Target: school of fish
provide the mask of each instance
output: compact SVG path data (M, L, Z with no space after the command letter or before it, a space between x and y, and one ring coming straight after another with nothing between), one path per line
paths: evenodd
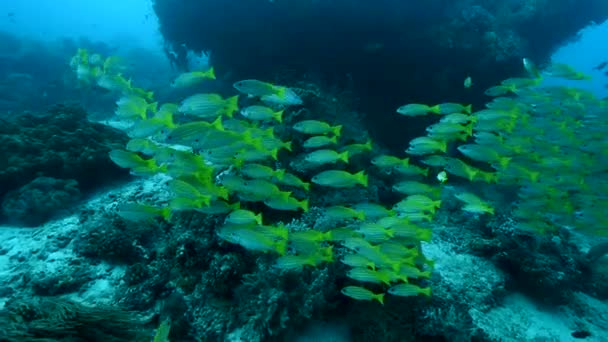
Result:
M133 175L146 176L162 173L172 178L168 184L173 195L168 207L158 207L143 203L129 203L121 206L119 213L125 219L139 221L159 217L169 220L175 212L191 210L210 215L224 215L224 224L215 230L219 238L255 252L276 254L276 268L288 271L339 261L349 268L345 275L353 282L340 291L351 299L384 302L385 294L404 297L432 294L427 279L431 278L433 263L423 255L422 243L432 240L431 224L443 200L443 189L452 177L476 183L475 189L485 186L500 186L516 190L518 198L512 208L504 207L517 221L520 228L537 232L551 232L564 225L596 233L604 230L606 217L601 214L608 182L602 177L606 163L603 117L608 110L608 102L579 89L561 86L542 86L542 74L529 60L523 60L528 77L508 79L485 92L494 99L479 111L460 103L424 104L406 104L397 109L398 114L406 116L437 115L437 122L427 128L427 134L410 141L403 157L375 154L372 140L347 145L341 142L342 125L314 118L294 122L289 115L292 107L305 105L295 89L254 79L234 82L234 94L226 96L214 93L193 93L178 103L157 103L152 92L136 87L124 75L119 57L103 57L80 48L70 63L77 78L85 84L114 92L117 97L115 116L132 124L127 132L131 139L124 149L110 151L110 157L118 166L129 169ZM340 191L345 188L369 186L370 178L390 175L392 190L403 199L395 203L353 202L321 208L334 229L293 231L281 222L270 222L253 209L262 204L267 210L305 212L311 207L310 194L315 191ZM498 209L476 192L456 192L454 199L462 203L462 210L473 215L494 215ZM182 73L171 83L170 87L185 89L215 80L214 69ZM278 162L293 155L295 150L313 172L305 174L287 168L275 168ZM554 65L548 70L553 76L582 81L588 77L565 65ZM368 162L372 168L362 167L361 159ZM464 87L470 87L472 82L469 77Z

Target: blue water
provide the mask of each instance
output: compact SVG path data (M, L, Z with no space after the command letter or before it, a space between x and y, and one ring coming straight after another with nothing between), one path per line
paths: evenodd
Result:
M128 0L124 1L116 0L19 0L17 1L0 1L0 31L5 31L38 39L53 40L60 38L75 38L86 37L93 41L101 41L112 44L135 46L160 49L163 40L158 30L158 23L150 0Z
M564 46L554 53L553 60L571 65L576 69L586 73L592 76L592 80L584 82L576 82L577 86L590 90L601 96L608 95L607 78L603 73L604 71L593 70L593 68L602 62L608 60L608 45L605 38L608 37L608 21L598 25L592 24L580 32L580 39Z
M103 41L114 47L141 47L160 51L162 47L162 38L158 30L158 21L152 8L152 2L148 0L21 0L17 1L4 1L0 3L0 30L39 39L50 40L67 37L76 39L82 37L86 37L93 41ZM600 72L591 69L601 62L608 59L608 45L605 37L608 37L608 21L601 24L592 23L580 32L579 39L566 45L554 53L553 60L569 64L579 70L591 74L594 78L583 86L577 81L577 85L593 91L602 97L608 94L608 90L605 86L607 78Z

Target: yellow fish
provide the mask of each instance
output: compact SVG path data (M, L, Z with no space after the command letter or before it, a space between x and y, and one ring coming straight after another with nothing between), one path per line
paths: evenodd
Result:
M199 84L208 79L212 80L216 79L216 78L213 66L211 68L205 71L198 71L186 72L181 74L169 85L173 88L184 88L191 87L195 85Z
M368 177L363 170L355 174L340 170L327 170L329 171L324 171L316 175L311 179L313 183L329 187L340 188L344 188L353 187L357 185L361 185L367 188L368 182Z
M363 300L368 301L375 300L384 305L384 293L379 293L377 294L369 290L362 287L356 286L347 286L341 290L341 293L347 296L357 300Z

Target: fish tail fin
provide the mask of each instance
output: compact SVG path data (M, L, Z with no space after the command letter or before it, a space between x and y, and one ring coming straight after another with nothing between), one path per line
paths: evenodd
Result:
M466 138L471 137L473 134L473 122L471 122L471 123L465 126L465 137L463 141L466 141Z
M202 204L204 204L206 206L210 206L211 204L212 196L208 195L202 195L200 198Z
M278 180L282 180L284 178L286 171L285 169L280 169L276 170L274 175Z
M337 137L339 137L341 133L342 125L336 125L338 126L333 126L331 129L333 134Z
M226 115L231 118L232 118L235 111L236 113L239 109L238 103L239 97L240 96L236 95L226 99L227 106L226 107Z
M345 163L348 163L349 161L349 152L347 151L344 152L339 154L339 160L341 160Z
M222 116L218 116L211 124L210 126L220 131L224 131L224 128L222 122Z
M159 112L155 115L155 119L158 119L158 122L165 126L169 128L174 128L175 126L174 122L173 121L173 113L169 112Z
M363 170L355 174L355 176L358 182L365 187L369 186L368 185L368 177Z
M282 123L282 116L284 112L284 110L281 110L273 113L273 117L277 122Z
M276 235L284 240L287 240L288 238L289 231L288 230L283 224L278 224L280 225L276 226L274 230Z
M309 210L309 199L305 199L301 201L300 202L300 207L303 211L304 212L308 212Z
M173 212L171 208L169 207L164 207L160 209L160 214L162 218L166 221L170 221Z
M273 159L274 160L278 160L278 148L275 148L270 151L269 150L269 154Z
M214 72L214 67L212 67L206 71L205 74L207 75L204 75L210 79L216 80L215 70Z
M286 254L287 252L287 240L285 239L278 241L275 246L275 249L278 254L282 256Z

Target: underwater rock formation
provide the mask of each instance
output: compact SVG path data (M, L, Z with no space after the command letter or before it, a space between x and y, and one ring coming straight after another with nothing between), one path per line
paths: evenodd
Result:
M521 57L527 57L541 63L562 43L592 21L600 22L608 17L608 3L601 0L563 1L498 0L486 1L474 0L409 2L386 0L372 2L347 0L323 1L298 0L294 1L241 0L228 2L221 0L182 0L177 7L173 0L156 0L154 8L159 18L161 31L170 49L178 54L172 58L184 65L186 49L210 52L211 60L221 78L225 75L229 80L291 76L295 79L315 75L331 84L354 84L362 110L368 115L368 124L377 138L380 134L387 145L401 148L404 120L394 124L394 109L404 101L413 100L441 103L446 98L480 104L481 91L502 79L521 73ZM475 81L475 89L464 89L461 82L470 75Z
M75 204L80 199L80 193L77 182L71 179L65 180L48 177L38 177L31 182L17 190L6 195L2 203L2 213L12 221L25 224L29 226L34 226L43 223L47 220Z
M4 197L8 192L18 189L41 176L56 178L62 180L75 180L79 187L69 191L71 193L79 191L85 193L118 178L123 177L128 174L113 164L106 154L112 149L125 144L127 139L121 132L103 125L90 122L82 109L63 106L55 106L42 115L27 113L18 115L9 120L1 120L0 133L0 197ZM16 206L9 205L11 214ZM11 219L16 217L5 217Z

